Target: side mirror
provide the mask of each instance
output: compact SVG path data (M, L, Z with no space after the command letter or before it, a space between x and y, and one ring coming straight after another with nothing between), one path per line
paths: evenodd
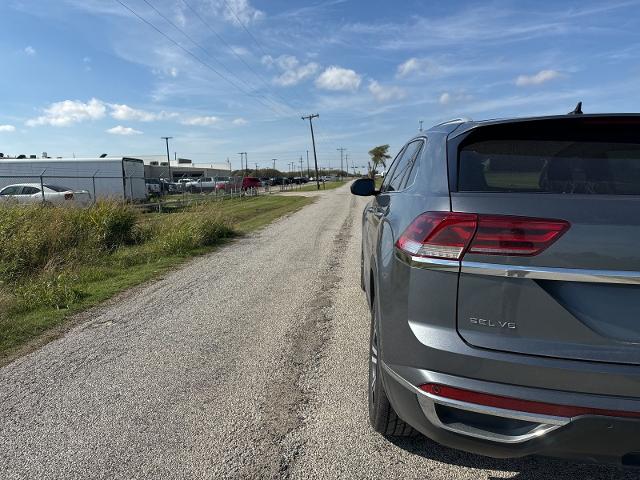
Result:
M375 181L370 178L361 178L354 181L351 185L350 189L352 194L360 196L370 196L375 195L378 193L375 188Z

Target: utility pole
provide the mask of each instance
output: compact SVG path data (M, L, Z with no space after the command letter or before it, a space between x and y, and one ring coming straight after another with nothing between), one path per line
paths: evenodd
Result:
M300 156L300 174L301 180L303 176L304 178L303 171L303 158L304 157Z
M244 170L244 175L242 176L246 176L248 168L247 164L246 166L247 161L246 158L247 152L238 152L238 153L240 156L241 163L241 167L240 169L241 171ZM243 162L244 159L244 164Z
M258 167L258 163L255 163L255 167L256 175L257 176Z
M419 120L419 131L422 132L423 130L423 120Z
M340 179L342 180L343 162L343 154L346 149L346 148L341 147L336 149L338 151L340 151L341 157L341 161L340 166L341 164L340 171Z
M345 163L347 175L348 177L349 169L349 163L348 159L349 157L349 153L345 154Z
M306 152L307 168L307 178L310 178L309 158L309 152L307 148Z
M174 137L161 137L161 139L164 139L166 143L167 159L168 166L168 170L169 182L173 181L172 177L170 161L169 144L169 139L171 139Z
M320 185L318 175L318 170L317 157L315 143L314 133L313 128L313 124L312 122L313 118L319 118L319 114L311 114L311 115L300 117L304 120L309 120L310 129L311 131L313 150L314 156L315 170L316 176L317 190L320 190Z

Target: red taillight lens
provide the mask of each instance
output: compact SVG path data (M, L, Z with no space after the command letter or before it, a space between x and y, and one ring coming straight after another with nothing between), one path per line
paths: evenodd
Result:
M396 242L398 248L412 255L417 256L441 258L459 260L462 256L472 238L476 228L477 215L472 214L449 212L426 212L415 219Z
M465 252L489 255L531 256L540 253L554 242L569 228L570 224L563 220L543 219L523 217L475 214L452 212L425 212L414 220L396 242L398 248L413 256L460 260Z
M468 251L472 253L495 255L536 255L548 247L560 237L569 227L569 223L563 220L554 220L507 216L480 215L477 230Z
M619 417L640 417L640 412L626 411L562 405L519 399L510 397L500 396L443 385L430 383L419 386L420 389L434 396L473 404L523 412L569 418L584 415L599 415Z
M64 199L67 200L72 200L74 197L73 193L65 193L64 195Z

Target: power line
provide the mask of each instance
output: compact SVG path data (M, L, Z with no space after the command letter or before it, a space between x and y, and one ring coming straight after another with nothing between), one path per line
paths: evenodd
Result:
M201 44L195 40L193 38L161 12L148 0L142 0L164 20L183 35L198 48L204 52L206 56L212 59L229 74L238 78L250 91L253 87L244 79L240 78L236 75L223 63L214 56L210 54L208 50ZM280 107L277 103L267 97L261 97L270 102L276 107ZM280 113L286 114L286 112L282 112ZM288 105L289 108L292 108Z
M283 113L277 111L269 105L263 102L257 97L246 91L240 86L224 75L208 63L203 60L171 37L165 33L151 22L145 19L121 0L114 0L125 8L141 21L152 28L176 46L192 57L201 64L212 71L221 78L230 84L238 90L249 97L253 98L262 105L278 115Z
M201 22L223 43L228 47L230 52L241 62L245 65L248 70L250 71L271 91L271 85L265 80L263 76L257 72L250 64L246 62L242 56L235 52L232 46L209 24L193 7L187 0L181 0ZM290 105L287 100L274 91L272 93L285 103L290 109L295 110L295 108Z
M262 47L260 43L244 24L233 9L232 9L227 1L228 0L223 0L223 1L227 8L232 14L235 17L239 24L243 29L253 40L263 54L263 55L268 56L268 55Z

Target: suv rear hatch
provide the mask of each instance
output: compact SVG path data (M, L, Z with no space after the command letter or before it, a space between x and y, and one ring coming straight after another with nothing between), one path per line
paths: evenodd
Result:
M469 251L463 257L459 282L457 324L459 333L465 341L474 346L511 352L569 359L634 364L640 363L640 116L598 116L586 115L493 123L477 127L449 139L449 153L452 211L457 212L524 217L506 230L486 224L490 234L525 239L530 224L541 219L568 222L568 229L532 255L524 241L521 254L506 253L499 248ZM540 241L545 242L544 232L538 232Z

